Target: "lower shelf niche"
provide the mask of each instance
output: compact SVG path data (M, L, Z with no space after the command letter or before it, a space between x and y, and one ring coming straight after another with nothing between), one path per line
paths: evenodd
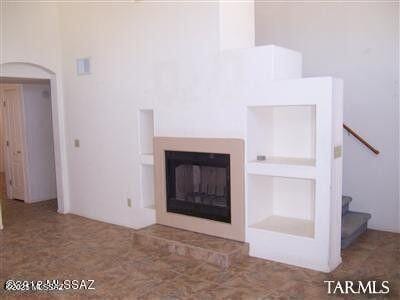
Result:
M248 225L252 228L277 232L291 235L314 238L315 191L315 181L310 179L304 179L259 175L248 175Z
M140 174L141 178L141 203L143 208L148 208L153 209L155 208L154 193L154 174L153 165L141 165L141 170Z

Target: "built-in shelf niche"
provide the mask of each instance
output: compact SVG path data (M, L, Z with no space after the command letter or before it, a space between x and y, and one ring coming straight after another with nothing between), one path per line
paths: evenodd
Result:
M315 159L316 139L315 135L316 121L316 109L315 105L292 105L288 106L258 106L248 107L247 116L247 159L248 163L257 162L257 155L263 155L267 158L263 163L270 164L315 166Z
M139 109L139 139L140 171L141 193L141 204L142 208L154 209L155 202L154 201L154 162L153 149L154 127L154 114L152 109Z
M144 164L140 166L141 186L141 204L142 208L147 208L154 209L155 204L154 197L154 169L152 165Z
M247 179L248 189L248 224L250 228L271 231L286 234L311 238L314 238L315 193L315 181L311 179L305 179L258 175L248 175Z
M153 110L149 109L142 109L140 110L139 111L139 134L140 138L139 143L140 154L145 155L153 154L153 149L154 127L154 117Z

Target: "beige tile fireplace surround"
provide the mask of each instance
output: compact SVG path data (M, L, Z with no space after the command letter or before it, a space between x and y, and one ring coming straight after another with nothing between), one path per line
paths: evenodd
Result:
M245 237L245 209L244 186L244 141L240 139L201 138L154 137L154 159L155 181L155 196L156 222L160 224L197 232L240 241L244 241ZM227 223L174 213L167 212L166 189L165 158L165 151L172 151L195 152L209 153L230 154L231 215L231 223Z

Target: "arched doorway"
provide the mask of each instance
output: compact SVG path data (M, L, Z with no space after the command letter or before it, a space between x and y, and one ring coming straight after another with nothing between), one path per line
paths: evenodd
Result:
M69 213L68 183L67 162L65 141L64 110L61 84L57 79L57 74L48 68L35 64L27 62L8 62L0 65L0 78L29 79L45 79L50 80L51 96L51 106L52 114L54 149L56 177L58 213Z

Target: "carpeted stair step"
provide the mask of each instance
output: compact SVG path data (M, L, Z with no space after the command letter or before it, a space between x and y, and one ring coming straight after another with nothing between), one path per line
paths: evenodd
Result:
M367 213L348 211L342 218L342 230L341 245L342 249L347 247L359 236L367 230L367 225L368 221L371 217L371 215Z
M346 214L349 210L349 205L352 200L352 197L348 196L342 196L342 216Z

